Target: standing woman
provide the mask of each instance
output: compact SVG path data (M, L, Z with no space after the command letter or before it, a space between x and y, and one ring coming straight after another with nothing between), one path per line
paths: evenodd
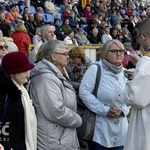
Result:
M32 69L34 67L33 64L30 64L26 55L21 52L12 52L5 55L2 60L2 67L0 67L0 120L1 124L0 129L3 132L0 134L1 144L4 146L5 150L10 150L11 148L15 150L36 150L37 138L37 125L36 118L33 106L30 99L27 91L24 87L23 85L28 82L29 75L28 70ZM5 128L5 133L4 131Z
M15 31L12 35L11 33L11 37L14 41L14 42L18 47L19 51L23 52L27 57L28 55L28 47L30 43L31 45L31 40L29 34L27 32L25 25L22 23L18 23L18 25L17 23L15 27Z
M76 109L77 111L76 96L75 91L70 82L70 80L64 68L67 64L68 60L68 54L65 45L63 41L55 40L51 40L46 42L45 42L43 46L41 47L43 52L43 59L37 63L35 67L31 72L31 80L29 88L30 94L34 104L37 118L38 125L37 136L38 134L37 142L38 150L75 150L79 149L79 145L76 130L82 123L81 117L77 114Z
M111 40L102 45L100 52L100 59L97 63L101 68L101 77L99 87L97 93L97 98L92 93L95 86L95 80L97 72L97 66L95 65L90 66L83 76L80 86L79 93L80 97L86 106L92 111L96 114L96 117L94 133L92 141L88 143L89 145L89 150L123 150L124 139L127 131L128 125L127 117L125 116L129 113L129 108L125 104L123 100L123 92L125 88L126 83L126 79L124 75L124 70L122 64L124 57L125 50L123 45L120 41L116 40Z

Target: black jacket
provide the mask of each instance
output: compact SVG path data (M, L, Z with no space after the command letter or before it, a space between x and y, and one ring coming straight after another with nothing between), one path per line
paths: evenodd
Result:
M87 38L91 44L98 44L99 42L98 36L96 37L92 35L94 34L90 33L91 34L87 35Z
M26 150L25 140L25 136L24 117L24 109L22 103L21 96L21 92L15 85L11 79L9 75L6 74L2 68L1 66L0 69L0 116L4 116L0 125L0 130L5 129L0 135L0 143L4 146L5 150L9 150L12 148L15 150ZM8 104L6 108L4 108L6 95L8 96ZM6 112L6 115L4 115L4 112ZM6 126L6 130L5 128Z
M36 29L38 26L36 22L35 21L31 22L32 21L28 20L26 21L25 22L25 26L27 30L27 32L29 35L31 39L31 42L34 35L35 35Z

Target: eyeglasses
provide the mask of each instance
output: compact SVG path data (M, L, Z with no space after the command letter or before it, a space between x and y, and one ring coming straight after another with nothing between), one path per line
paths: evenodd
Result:
M127 50L121 49L117 50L119 49L111 49L113 50L109 50L107 51L112 52L113 55L119 55L117 54L124 55L126 51Z
M19 18L17 19L23 19L21 18L17 17Z
M61 53L59 52L55 52L55 54L64 55L64 56L68 56L68 52Z
M4 49L8 49L8 46L6 45L2 46L4 45L0 45L0 50L3 50L4 52Z
M136 36L136 40L139 44L139 38L142 34L144 37L146 36L141 33L140 33Z

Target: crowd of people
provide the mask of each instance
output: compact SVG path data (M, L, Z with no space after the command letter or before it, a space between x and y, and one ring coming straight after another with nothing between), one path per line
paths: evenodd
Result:
M149 64L150 60L150 47L149 43L150 39L150 32L148 31L150 22L150 7L148 3L130 0L126 1L114 0L86 0L86 4L79 0L66 0L62 1L56 0L38 0L34 0L30 3L35 9L34 13L29 12L29 8L25 6L25 1L7 1L1 2L0 11L0 123L0 142L4 149L8 150L12 149L17 150L77 150L84 145L83 141L79 141L76 129L80 127L82 123L82 119L78 112L77 98L80 98L87 108L96 114L95 126L92 140L87 143L88 150L106 150L110 149L115 150L149 150L150 144L149 138L150 134L149 121L149 107L150 99L148 82L150 78ZM91 60L86 56L85 52L80 46L88 44L100 44L102 45L98 51L96 64L100 66L101 70L101 76L96 98L93 93L97 71L97 66L92 64ZM66 47L72 43L75 46L69 50ZM32 44L35 45L30 52L28 46ZM52 16L52 20L48 20L48 14ZM131 118L126 118L129 113ZM131 73L130 68L134 68Z
M131 42L132 38L136 35L136 31L135 27L136 23L149 17L149 10L150 8L148 3L146 3L130 0L126 2L117 0L96 0L86 1L86 6L83 7L81 1L72 0L68 1L66 0L58 2L57 1L47 0L43 1L39 0L40 1L32 1L30 6L34 7L35 12L29 12L30 8L25 7L25 1L12 1L10 6L10 2L8 3L1 2L0 11L0 23L5 23L11 25L11 31L9 35L18 48L19 47L23 45L25 48L21 49L19 48L19 51L23 51L27 56L29 53L27 48L29 44L36 44L42 39L40 31L39 33L36 29L41 30L43 25L48 24L54 26L54 33L57 39L63 41L67 44L83 45L86 44L103 44L111 39L118 39L121 43ZM24 24L25 28L21 27L17 30L16 27L17 23ZM17 35L17 40L13 37L12 33ZM48 17L51 16L51 19ZM4 32L2 29L2 33Z

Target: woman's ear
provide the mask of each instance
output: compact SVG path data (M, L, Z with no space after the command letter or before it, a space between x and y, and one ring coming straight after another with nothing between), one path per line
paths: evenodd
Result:
M54 53L52 53L51 58L51 60L55 62L56 60L56 54Z

